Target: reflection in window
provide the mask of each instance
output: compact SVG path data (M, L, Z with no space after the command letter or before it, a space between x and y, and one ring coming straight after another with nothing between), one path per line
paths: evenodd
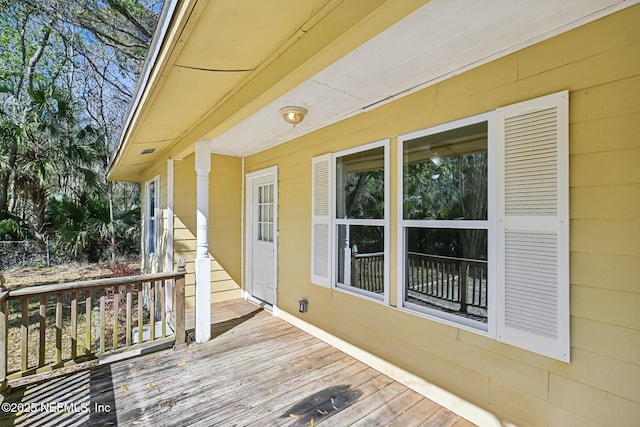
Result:
M487 220L487 122L482 122L469 126L405 141L403 148L404 160L404 178L403 182L404 204L404 218L414 220Z
M487 291L488 227L488 127L486 120L436 133L425 133L403 141L403 205L405 260L404 301L408 307L451 319L460 319L461 323L478 325L486 331L488 295Z
M159 209L159 192L158 194L159 179L155 178L147 182L146 195L146 209L145 244L145 250L147 254L155 254L157 250L158 230L158 219L157 217Z
M406 229L406 258L405 301L424 307L430 308L476 320L483 323L487 323L487 230L475 229L452 229L418 228L411 227Z
M339 287L370 295L380 299L384 296L385 274L385 168L384 146L374 148L336 157L336 220L336 280Z

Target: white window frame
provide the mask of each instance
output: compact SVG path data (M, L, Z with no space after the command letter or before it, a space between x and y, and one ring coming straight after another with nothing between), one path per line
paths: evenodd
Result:
M494 338L498 341L565 362L570 362L569 198L568 157L569 94L567 90L502 107L490 112L400 136L398 146L398 236L398 307L402 310ZM405 229L415 224L439 225L433 222L404 220L403 205L403 170L404 166L403 145L406 140L459 127L479 121L480 117L488 121L488 204L488 317L486 330L475 327L458 316L405 304ZM446 224L457 227L461 222Z
M495 112L487 112L402 135L398 137L398 202L397 210L398 214L398 270L398 307L402 310L457 327L492 337L496 334L496 221L496 190L497 178L495 172L496 156L495 139ZM487 122L488 128L487 146L488 170L488 190L487 199L488 207L487 220L404 220L404 159L403 150L405 141L455 129L482 122ZM467 229L486 229L488 234L487 261L487 323L481 322L411 303L405 300L406 250L405 232L406 228L444 228Z
M331 258L331 285L334 289L363 297L378 302L382 301L387 305L389 304L390 250L390 139L384 139L333 153L330 184L333 189L331 195L330 220L332 245L330 250ZM337 197L335 189L337 168L336 164L337 158L381 147L384 149L384 219L337 219L336 208ZM339 283L337 279L337 262L338 254L337 229L338 225L351 225L382 226L384 230L384 257L383 268L384 292L382 296L378 294Z
M160 224L160 176L158 175L145 182L145 216L144 239L145 254L154 256L158 254ZM153 204L154 208L152 213L151 211L151 187L154 187L153 197L154 196Z

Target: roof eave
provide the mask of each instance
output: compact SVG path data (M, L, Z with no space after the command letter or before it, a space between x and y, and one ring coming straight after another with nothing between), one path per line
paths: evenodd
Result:
M164 66L162 61L158 61L162 48L170 46L172 42L170 34L176 34L168 29L184 24L178 20L174 19L178 5L182 5L183 10L194 0L169 0L164 3L152 40L149 50L137 80L136 87L126 115L126 119L122 126L116 148L113 152L108 166L107 179L111 181L120 181L131 180L118 170L126 144L134 123L142 107L143 95L153 87L152 80L159 73L155 72ZM167 54L162 57L166 60Z

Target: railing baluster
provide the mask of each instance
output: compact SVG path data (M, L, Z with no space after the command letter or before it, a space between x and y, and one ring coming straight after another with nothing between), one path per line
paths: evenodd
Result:
M71 313L71 358L76 360L77 356L77 346L78 342L77 337L77 306L78 292L74 290L71 294L71 303L70 307Z
M418 292L425 293L428 288L428 269L425 263L427 262L423 259L412 256L412 262L415 267L414 267L418 272L418 280L416 289Z
M449 299L454 300L455 300L456 288L456 275L457 271L456 264L454 263L448 263L448 267L449 275L448 274L449 281ZM458 290L458 298L459 296L459 288ZM458 282L458 287L459 285L459 280Z
M458 272L458 266L454 263L450 263L451 278L452 288L451 295L451 299L454 300L458 298L460 298L460 282L461 278L458 276L456 281L456 277Z
M39 300L40 303L39 308L39 349L38 366L44 366L46 362L45 360L46 342L46 295L40 295Z
M441 265L438 263L434 263L435 267L436 277L435 281L436 287L434 293L435 291L435 296L441 297L442 278L441 277Z
M477 305L476 300L477 299L476 286L477 280L476 282L475 266L471 265L468 265L468 274L467 278L471 280L470 293L471 299L471 303L470 303L472 306Z
M149 308L150 316L150 333L149 340L152 341L156 339L155 330L155 292L156 282L152 281L150 284L150 310Z
M425 280L424 273L425 275L424 266L424 259L416 259L416 257L411 257L415 266L414 268L416 272L417 282L415 284L419 292L424 292Z
M106 297L104 289L99 290L100 297L99 330L100 337L99 340L99 353L105 353L105 338L106 328L105 324L106 322L105 309L106 301Z
M131 286L127 284L126 289L126 329L125 346L128 347L131 345L132 321L132 293Z
M138 283L137 286L138 294L137 292L138 300L138 344L143 343L143 293L142 291L143 287L143 283Z
M484 288L484 293L483 290L482 284L483 280L486 282L487 281L486 270L482 269L480 271L480 279L479 277L480 284L479 301L479 305L483 305L486 306L487 296L487 290L488 289Z
M85 340L85 354L87 355L91 354L91 340L92 318L92 296L93 290L90 288L85 291L85 319L86 323Z
M186 341L185 324L185 276L184 275L174 280L174 293L172 298L174 307L173 311L175 318L175 346L178 347L185 345ZM178 270L179 273L184 273L186 270L184 266L180 266Z
M460 264L460 273L459 280L461 281L460 290L460 294L461 304L460 311L463 313L467 313L468 295L468 288L469 268L467 262L462 261Z
M161 280L161 320L162 338L166 338L166 294L166 285L165 280Z
M29 324L28 301L28 296L26 296L21 299L21 309L22 313L21 324L21 370L25 372L28 368L28 328Z
M372 279L371 288L368 290L374 291L378 289L379 283L378 281L380 272L379 271L379 264L377 258L372 258L371 260L372 264L372 268L374 272Z
M8 355L8 333L9 315L7 299L9 294L10 293L2 288L0 290L0 392L5 391L7 387Z
M437 265L431 260L428 261L430 277L429 284L429 295L436 295L437 287L437 268L436 270Z
M56 364L60 364L62 361L62 343L63 321L63 293L57 293L56 296Z
M372 267L373 273L371 279L371 284L369 290L373 291L377 290L378 284L378 278L379 274L377 258L372 257L371 260Z
M443 274L443 291L442 295L444 299L449 299L450 277L450 264L446 262L442 264Z
M410 290L415 290L415 282L411 280L412 272L413 271L415 271L415 267L413 264L413 258L410 254L407 258L406 265L406 272L405 274L407 282L407 290L412 289Z
M118 322L119 300L119 296L120 286L114 286L113 299L113 338L112 342L114 350L118 348L118 334L119 330L118 326L119 326Z
M442 291L441 296L446 299L447 299L448 295L448 284L449 278L448 263L444 262L441 267L442 269Z
M436 266L432 260L428 260L429 269L428 267L428 269L430 277L429 280L429 290L428 294L431 295L435 295L437 283Z

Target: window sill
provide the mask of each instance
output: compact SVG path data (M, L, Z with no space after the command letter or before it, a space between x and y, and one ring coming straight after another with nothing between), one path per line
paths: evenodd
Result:
M496 338L488 332L489 325L487 324L471 320L465 322L466 319L457 317L457 316L419 306L402 300L395 309L418 317L436 322L491 338Z
M332 285L332 289L343 293L361 298L372 302L379 303L384 305L388 305L387 301L386 294L377 294L365 291L360 291L355 288L349 286L338 284Z

